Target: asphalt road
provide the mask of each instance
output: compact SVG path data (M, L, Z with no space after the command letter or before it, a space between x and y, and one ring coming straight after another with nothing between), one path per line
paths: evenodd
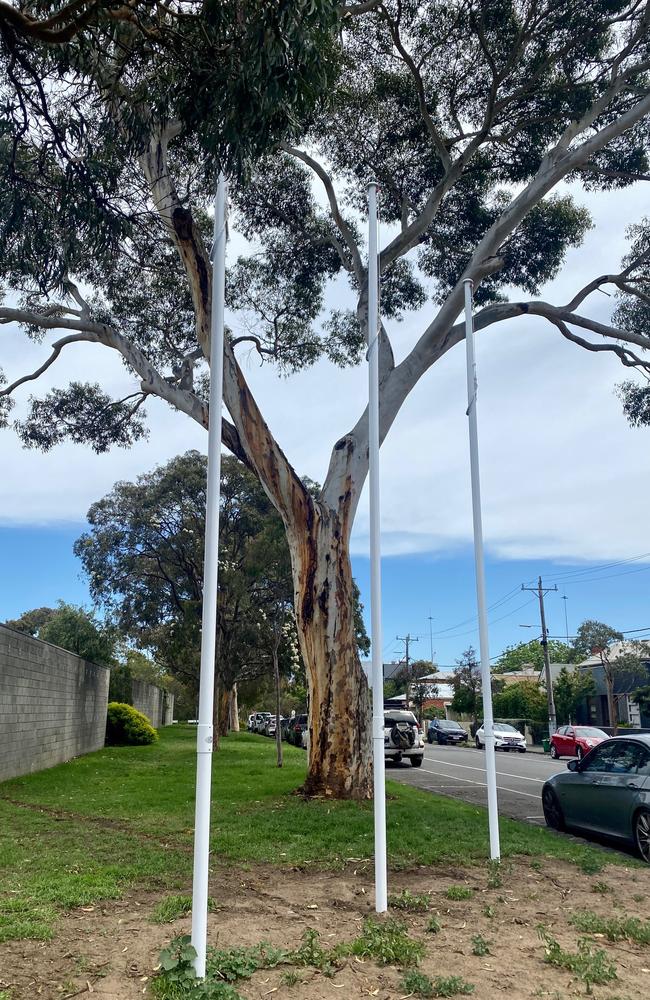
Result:
M466 748L426 743L425 758L420 768L415 768L405 761L400 764L386 763L386 778L400 780L426 790L455 797L472 804L487 806L485 752L471 747ZM566 768L566 760L554 761L542 754L496 751L496 758L498 798L500 814L544 826L544 819L541 804L541 793L544 781L551 775Z

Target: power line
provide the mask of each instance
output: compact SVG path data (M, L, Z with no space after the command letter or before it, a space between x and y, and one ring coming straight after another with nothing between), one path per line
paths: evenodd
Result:
M629 558L608 563L591 566L586 566L581 569L571 571L561 572L554 574L554 578L561 581L588 574L598 573L608 569L623 565L628 565L629 563L639 561L645 558L650 558L650 552L646 552Z
M450 638L452 637L445 634L450 632L467 624L478 621L478 615L472 617L461 621L452 626L434 632L435 637L443 635ZM515 587L501 598L500 598L487 608L491 612L515 597L514 596L520 592L519 587ZM463 634L470 634L469 632Z
M592 583L627 575L643 572L648 572L650 569L650 565L626 571L620 573L608 574L601 576L586 577L579 580L574 580L564 581L563 585L564 587L569 586L580 585L584 583Z
M494 625L512 616L532 602L535 598L531 598L504 615L489 621L489 625ZM451 639L475 634L478 628L474 628L469 630L444 636L445 639ZM521 588L517 588L518 593Z

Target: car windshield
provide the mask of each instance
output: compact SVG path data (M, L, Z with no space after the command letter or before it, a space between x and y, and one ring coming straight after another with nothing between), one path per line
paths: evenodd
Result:
M494 730L499 732L512 733L517 733L517 730L513 726L506 724L500 724L496 723L494 726Z
M608 738L607 734L602 730L595 727L575 727L575 735L579 737L606 739Z
M437 724L444 729L453 730L457 730L462 728L457 721L449 720L439 720Z
M412 725L417 724L417 720L412 712L404 711L393 711L389 714L385 714L385 725L394 725L398 723L408 723Z

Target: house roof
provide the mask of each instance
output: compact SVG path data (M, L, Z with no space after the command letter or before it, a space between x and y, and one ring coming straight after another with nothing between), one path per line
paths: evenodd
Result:
M635 644L624 640L613 643L608 649L608 654L610 661L615 659L620 656L631 653L636 653ZM599 653L594 653L577 665L581 667L601 666L601 658Z

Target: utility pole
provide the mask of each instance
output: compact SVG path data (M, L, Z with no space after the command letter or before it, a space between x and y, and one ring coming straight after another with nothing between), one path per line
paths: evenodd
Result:
M412 637L409 633L404 637L396 636L397 641L403 641L405 644L405 661L406 683L406 698L405 707L408 711L410 707L410 685L409 662L410 662L409 649L410 643L418 641L419 637Z
M536 588L526 587L522 584L521 591L529 591L537 594L539 600L542 636L541 641L544 659L547 693L549 728L549 738L556 730L556 715L550 666L550 659L548 649L548 631L546 625L544 602L544 597L548 592L557 592L558 586L543 588L541 575Z
M569 646L569 633L568 624L567 607L567 603L568 599L565 593L562 598L564 602L565 629L566 635L566 642Z
M434 655L433 646L433 641L432 624L433 618L430 614L428 617L429 622L430 636L430 654L432 671L433 673L434 668L433 653Z

